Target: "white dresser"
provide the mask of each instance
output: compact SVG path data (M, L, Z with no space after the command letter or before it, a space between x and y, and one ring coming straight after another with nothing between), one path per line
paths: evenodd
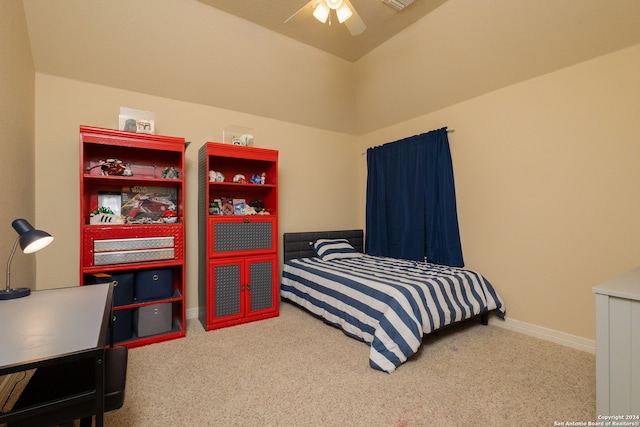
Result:
M640 267L592 288L596 298L596 415L640 415Z

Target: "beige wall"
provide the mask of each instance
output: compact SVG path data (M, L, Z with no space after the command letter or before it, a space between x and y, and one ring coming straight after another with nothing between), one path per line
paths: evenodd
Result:
M595 319L593 285L640 265L640 123L638 115L640 106L640 45L524 82L361 137L362 149L447 125L455 131L449 135L452 149L463 251L467 267L477 269L488 277L504 298L509 318L591 339L595 338ZM361 166L359 196L363 207L366 169Z
M34 138L34 95L35 91L34 72L22 3L13 1L0 1L0 156L2 160L3 180L0 190L1 198L3 202L0 212L0 263L3 272L13 244L18 236L11 226L11 222L17 218L25 218L37 227L35 222L34 157L35 153ZM36 255L22 255L19 248L11 267L11 287L27 287L34 288ZM6 284L3 274L0 287L4 288Z
M154 111L156 115L156 130L158 134L184 137L191 142L186 154L187 288L187 308L197 308L197 240L197 152L206 141L221 141L224 128L233 125L255 129L255 146L279 150L279 234L290 231L321 230L362 226L358 221L358 185L355 179L354 165L359 153L355 137L215 108L172 100L36 73L36 190L38 198L37 223L56 237L56 250L38 253L38 289L78 285L79 276L79 125L87 125L117 129L120 106Z

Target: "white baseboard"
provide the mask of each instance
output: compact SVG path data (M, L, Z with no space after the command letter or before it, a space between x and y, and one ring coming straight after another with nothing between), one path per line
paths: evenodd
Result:
M491 315L490 320L490 324L524 334L559 344L565 346L590 353L595 355L595 340L592 340L539 326L508 318L504 320L495 318Z
M194 319L198 319L199 312L199 308L197 307L195 308L191 308L186 310L185 316L187 320Z
M490 324L496 326L511 330L548 341L593 354L595 354L595 340L592 340L539 326L508 318L504 320L490 316ZM191 308L186 310L186 320L198 318L199 308Z

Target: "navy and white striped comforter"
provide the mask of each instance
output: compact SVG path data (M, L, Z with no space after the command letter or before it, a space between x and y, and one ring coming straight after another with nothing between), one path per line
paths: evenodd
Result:
M284 266L281 285L281 296L294 302L342 329L347 334L370 344L370 365L374 368L390 373L417 351L422 341L422 336L449 324L492 310L500 317L504 317L505 313L502 301L490 283L478 273L470 270L389 258L364 255L363 257L343 260L323 261L318 258L304 258L287 261Z

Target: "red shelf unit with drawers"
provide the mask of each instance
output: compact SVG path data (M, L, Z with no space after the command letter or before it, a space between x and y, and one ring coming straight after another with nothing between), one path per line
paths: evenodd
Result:
M134 347L184 337L186 333L185 312L185 200L185 142L184 138L144 134L85 126L80 126L80 285L114 281L114 293L115 345Z
M279 312L277 208L278 151L268 149L209 142L199 150L199 317L205 329L210 330L278 316ZM236 201L241 204L258 206L258 211L263 208L268 215L244 211L240 208L232 211L222 209L223 200Z

